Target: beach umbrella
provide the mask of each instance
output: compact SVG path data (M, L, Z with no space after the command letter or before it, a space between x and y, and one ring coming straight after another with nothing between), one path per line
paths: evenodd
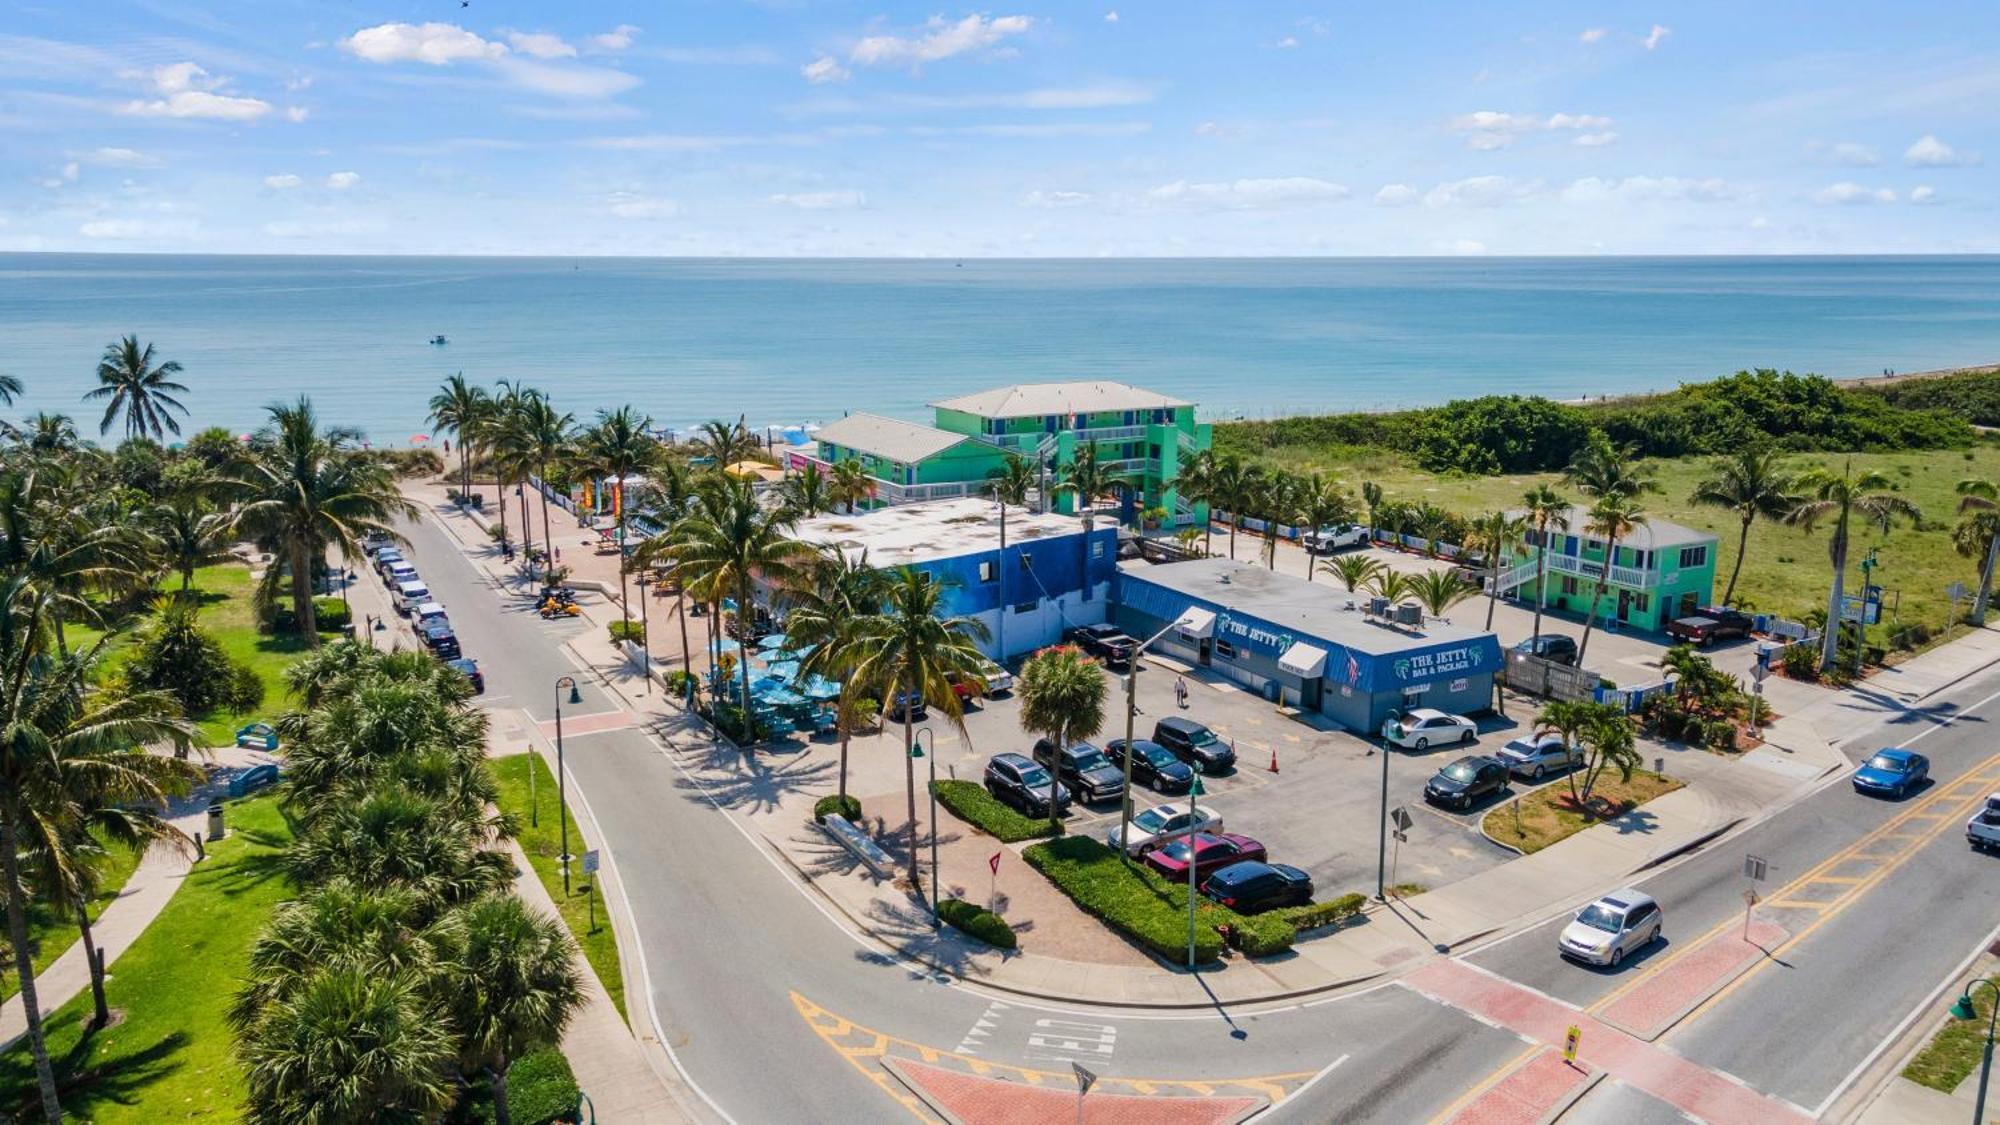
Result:
M248 433L238 434L237 441L247 443L254 440L253 434Z
M771 663L768 667L769 674L784 681L788 682L796 678L799 672L799 663L795 660L786 660Z
M816 674L807 677L798 689L807 698L816 701L826 701L838 698L841 691L841 684Z
M412 434L409 440L413 444L417 444L429 441L430 437L426 434Z
M765 636L758 641L758 647L763 650L768 651L782 650L786 643L786 635L782 633L773 633Z

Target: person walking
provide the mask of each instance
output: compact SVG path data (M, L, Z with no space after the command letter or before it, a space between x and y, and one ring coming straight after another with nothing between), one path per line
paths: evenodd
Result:
M1177 676L1175 684L1175 694L1178 707L1182 709L1187 709L1187 685L1184 677Z

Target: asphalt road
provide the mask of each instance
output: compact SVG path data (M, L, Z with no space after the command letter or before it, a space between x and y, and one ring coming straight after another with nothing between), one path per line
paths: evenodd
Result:
M1286 1094L1272 1120L1409 1122L1431 1117L1522 1051L1520 1038L1392 983L1340 998L1245 1011L1131 1012L1026 1001L899 961L854 933L727 812L734 794L704 791L679 769L674 754L703 755L700 744L669 748L636 728L569 737L566 765L625 886L646 969L627 963L628 991L644 1025L649 1005L680 1064L720 1116L742 1122L894 1120L905 1115L870 1054L850 1058L843 1045L952 1052L977 1040L981 1059L1064 1074L1073 1059L1105 1074L1162 1079L1262 1079ZM1795 911L1803 935L1660 1041L1673 1050L1811 1109L1918 1005L1993 925L2000 864L1969 852L1949 815L1943 829L1840 911ZM1734 838L1638 882L1667 905L1669 941L1691 938L1741 913L1741 853L1769 857L1776 888L1891 820L1898 806L1857 797L1840 784ZM487 706L552 718L556 677L576 671L558 644L587 626L540 621L521 593L500 590L428 519L407 529L416 562L488 678ZM1621 977L1559 962L1546 925L1474 951L1470 962L1582 1006L1617 988ZM1942 784L1993 753L1985 726L2000 710L1991 700L1922 740ZM1573 1120L1647 1121L1677 1116L1651 1097L1606 1081L1570 1111ZM581 704L564 706L566 719L616 710L614 701L586 675ZM1989 675L1945 695L1961 706L1983 699L2000 679ZM884 919L919 932L921 918ZM1903 738L1935 724L1908 721Z

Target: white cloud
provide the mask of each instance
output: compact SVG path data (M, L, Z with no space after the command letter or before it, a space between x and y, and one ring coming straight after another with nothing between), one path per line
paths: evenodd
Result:
M1102 83L1090 86L1038 88L1008 92L952 95L900 95L888 100L886 104L899 108L1015 108L1038 109L1095 109L1147 104L1154 100L1156 92L1152 86L1130 83Z
M1561 191L1562 199L1569 203L1592 203L1612 201L1670 201L1723 202L1747 198L1747 190L1716 177L1698 178L1633 176L1624 178L1587 177L1574 181Z
M1579 41L1584 44L1594 44L1602 40L1607 35L1607 29L1601 27L1585 29L1579 36Z
M299 187L303 182L302 178L296 174L286 173L266 176L263 181L266 187L279 190L289 189Z
M304 107L292 106L285 109L285 116L290 123L302 123L308 119L310 111Z
M1440 183L1424 195L1424 204L1432 208L1454 206L1493 207L1524 199L1539 192L1543 186L1539 180L1517 181L1500 175L1487 175Z
M1574 139L1573 144L1580 147L1605 147L1613 144L1619 139L1619 134L1614 131L1601 131L1603 132L1580 134Z
M220 120L246 122L257 120L270 112L273 106L261 99L228 95L196 90L183 90L162 99L148 101L136 100L128 103L118 111L129 116Z
M1016 15L992 18L975 13L953 22L936 15L926 22L924 34L912 37L889 35L867 36L856 42L850 53L850 61L862 65L920 65L995 46L1008 37L1028 32L1033 23L1032 17Z
M489 41L451 23L429 22L420 25L392 22L361 29L339 41L340 48L365 60L380 64L409 61L441 66L462 61L490 61L504 56L508 51L503 44Z
M1874 166L1880 162L1879 155L1872 147L1857 142L1845 141L1831 143L1812 141L1806 145L1808 156L1820 162L1855 167Z
M960 135L1029 138L1084 136L1104 137L1136 135L1150 131L1150 123L1142 121L1126 122L1043 122L975 124L956 126L912 126L906 131L915 136L937 136Z
M810 210L852 209L865 206L866 198L863 192L847 190L797 193L779 193L767 197L770 203Z
M510 31L506 33L507 42L516 52L540 59L573 58L578 54L577 49L555 34L543 32L526 33Z
M191 90L213 90L224 84L222 80L210 76L203 68L192 62L182 62L154 68L150 73L150 79L158 92L165 95Z
M1105 22L1114 23L1119 22L1119 14L1115 9L1106 12L1103 18Z
M1255 209L1300 206L1334 201L1346 198L1350 191L1343 185L1311 177L1281 177L1277 178L1249 178L1223 182L1192 183L1187 181L1177 181L1152 189L1147 197L1155 202L1218 207L1232 209Z
M801 68L801 73L810 83L819 84L843 81L850 77L851 72L830 56L821 56Z
M1919 185L1911 190L1908 197L1909 201L1914 204L1926 204L1934 202L1936 198L1935 189L1928 185Z
M1895 191L1887 188L1871 189L1853 182L1843 181L1829 186L1813 194L1813 202L1829 205L1847 205L1885 203L1893 203L1896 199Z
M605 51L621 51L629 48L642 30L634 25L620 24L610 32L592 36L589 41L594 48Z
M538 93L567 99L600 99L612 97L638 86L642 82L638 77L616 69L601 67L552 65L509 56L496 60L493 65L500 74L514 85Z
M101 147L79 157L83 162L98 166L128 168L149 168L159 166L161 162L158 158L129 148L115 147Z
M1520 136L1538 132L1564 130L1606 132L1613 123L1611 119L1600 115L1557 113L1544 117L1534 114L1520 114L1489 110L1480 110L1451 119L1448 128L1465 136L1467 147L1477 150L1492 150L1506 147Z
M326 179L326 186L330 189L340 191L348 190L360 183L362 178L360 174L352 171L337 171L329 175Z
M1026 194L1021 201L1023 206L1053 209L1080 206L1091 202L1094 197L1092 193L1086 192L1057 190L1051 191L1034 190Z
M1670 28L1655 23L1643 41L1645 49L1652 52L1672 33Z
M1977 154L1959 151L1933 135L1927 134L1911 144L1904 154L1905 164L1917 167L1940 167L1977 165L1981 160Z
M1203 121L1194 126L1192 132L1197 136L1215 139L1226 139L1243 137L1250 131L1242 125L1226 124L1214 121Z
M679 213L679 205L671 200L649 197L634 192L615 192L607 198L607 209L613 216L626 219L653 220L669 218Z
M1417 202L1418 196L1416 190L1407 184L1393 183L1384 186L1375 193L1374 202L1384 206L1402 206Z
M1271 45L1276 49L1295 49L1299 44L1298 39L1294 36L1287 35Z

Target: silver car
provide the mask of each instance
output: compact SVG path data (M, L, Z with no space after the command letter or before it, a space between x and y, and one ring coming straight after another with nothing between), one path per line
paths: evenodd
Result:
M1580 747L1571 747L1556 733L1510 740L1494 754L1515 775L1537 782L1549 774L1558 774L1584 764L1585 751Z
M1604 896L1581 910L1559 935L1558 946L1561 955L1597 965L1615 967L1621 964L1625 957L1644 948L1660 937L1664 916L1659 905L1652 897L1633 889L1623 889Z

